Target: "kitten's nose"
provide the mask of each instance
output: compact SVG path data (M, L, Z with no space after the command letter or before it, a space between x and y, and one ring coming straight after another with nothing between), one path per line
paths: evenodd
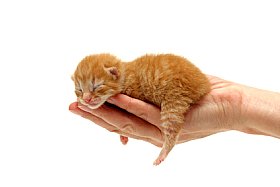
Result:
M90 102L92 98L90 93L84 93L83 96L83 100L87 103L89 103Z

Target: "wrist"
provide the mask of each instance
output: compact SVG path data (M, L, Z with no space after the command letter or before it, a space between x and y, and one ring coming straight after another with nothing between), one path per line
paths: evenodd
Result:
M242 113L244 121L240 125L238 130L246 133L264 135L280 138L280 95L279 93L263 90L258 89L245 86L243 86L243 100Z

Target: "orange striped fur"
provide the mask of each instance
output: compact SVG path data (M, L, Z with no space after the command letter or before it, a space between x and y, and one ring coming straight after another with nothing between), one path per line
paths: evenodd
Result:
M207 78L201 71L185 58L170 54L146 55L129 62L123 62L114 56L109 54L98 54L85 57L79 64L73 76L76 90L76 94L80 102L94 109L100 106L110 97L119 93L122 93L130 96L156 105L161 108L161 117L164 141L162 149L158 157L153 164L159 165L167 156L176 143L178 137L181 129L185 122L184 117L190 106L198 101L206 94L210 91L210 84Z

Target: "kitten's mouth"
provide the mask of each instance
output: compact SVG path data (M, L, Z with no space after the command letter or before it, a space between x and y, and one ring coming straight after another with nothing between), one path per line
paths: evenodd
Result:
M91 99L89 102L84 101L82 98L79 98L79 102L84 105L88 106L88 107L93 109L98 108L101 103L102 103L102 99L100 98Z
M101 102L101 98L97 98L92 100L87 104L91 105L95 106L93 105L97 105Z

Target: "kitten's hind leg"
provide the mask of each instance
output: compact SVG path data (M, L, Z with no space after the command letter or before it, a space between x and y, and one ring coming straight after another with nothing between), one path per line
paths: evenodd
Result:
M162 103L161 108L161 110L162 132L164 137L164 141L162 149L158 157L154 162L154 165L158 165L163 161L164 161L167 156L172 149L175 145L177 141L180 132L184 124L185 120L184 118L185 114L189 108L189 106L188 102L182 102L182 100L179 102L166 102Z
M162 161L164 161L167 156L172 149L175 145L179 135L180 131L182 127L182 124L178 124L170 122L165 122L162 124L163 128L164 141L162 149L159 155L156 160L155 160L153 164L155 165L159 165Z
M120 136L120 140L123 145L126 145L128 141L128 137L121 135Z

